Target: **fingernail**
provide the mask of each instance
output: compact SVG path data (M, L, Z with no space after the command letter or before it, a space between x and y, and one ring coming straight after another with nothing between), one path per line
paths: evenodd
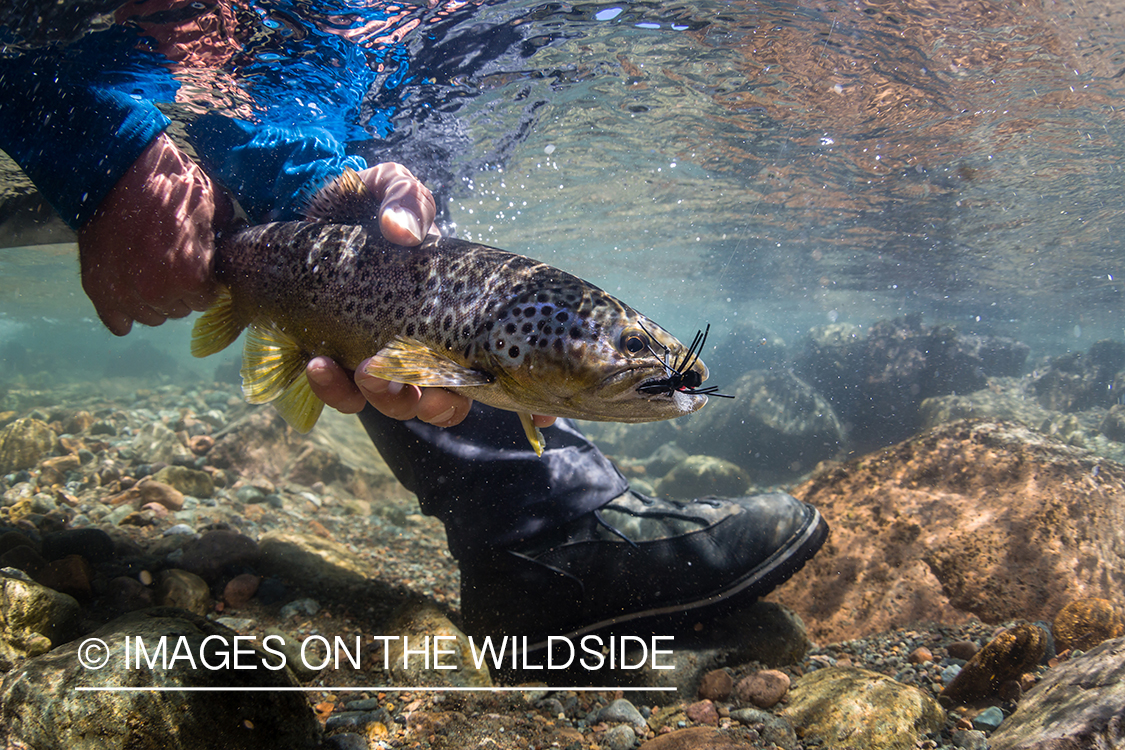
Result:
M453 418L456 413L456 407L451 407L444 412L431 420L431 424L438 426L442 426Z
M313 365L306 368L306 374L309 379L318 385L326 386L329 385L332 379L331 374L326 367L318 365Z
M402 207L393 206L383 210L382 221L388 224L399 233L405 233L413 238L414 243L422 242L423 236L420 218Z
M385 392L389 395L394 396L399 394L404 388L406 384L392 381L387 381L387 385Z

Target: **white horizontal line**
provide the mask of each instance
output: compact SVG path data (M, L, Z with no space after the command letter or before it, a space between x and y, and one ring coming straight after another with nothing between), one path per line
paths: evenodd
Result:
M145 687L132 686L124 687L80 687L74 687L74 691L91 692L284 692L530 692L537 691L556 692L563 691L586 692L605 692L678 691L677 687L569 687L565 686L553 687L546 686L532 687L395 687L369 686L341 687L164 687L157 686Z

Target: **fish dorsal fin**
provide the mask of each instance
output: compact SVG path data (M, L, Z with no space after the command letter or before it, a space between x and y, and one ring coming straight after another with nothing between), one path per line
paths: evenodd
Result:
M223 350L237 339L244 326L235 318L232 296L229 289L224 286L220 288L218 299L204 314L195 321L192 333L191 352L194 357L205 357Z
M346 168L342 174L316 192L308 201L303 212L308 220L326 223L349 224L367 224L375 221L378 214L379 204L374 195L367 187L357 172L350 168Z
M396 337L373 356L365 368L366 373L391 381L416 385L422 387L445 387L452 388L485 385L493 382L494 378L485 372L468 368L452 360L448 355L438 352L416 340Z

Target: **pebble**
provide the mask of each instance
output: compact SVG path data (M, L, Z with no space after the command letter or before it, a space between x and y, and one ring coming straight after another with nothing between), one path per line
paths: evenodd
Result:
M977 654L980 648L978 644L972 641L965 640L950 642L946 647L946 651L951 658L967 661Z
M261 579L256 575L249 573L239 575L228 581L223 590L223 600L230 608L239 608L245 606L254 596L258 589Z
M958 664L952 664L942 669L940 677L943 684L948 685L959 675L962 670L962 666Z
M166 537L168 536L185 535L195 535L194 529L190 526L186 524L176 524L165 530L162 535Z
M734 683L731 675L726 670L718 669L706 673L701 680L698 692L698 697L715 701L725 701L731 695Z
M94 575L94 570L88 561L80 555L70 555L51 562L37 571L34 577L36 581L43 585L81 600L90 598L93 592L91 586Z
M684 709L688 718L694 722L701 724L718 725L719 717L716 707L711 700L705 699L700 701L690 704Z
M630 750L634 745L636 741L636 734L631 726L627 724L619 724L605 732L602 738L602 743L607 750Z
M763 670L747 676L738 681L734 688L734 693L737 700L742 703L750 703L760 708L769 708L777 704L785 695L790 687L790 679L788 675L778 670Z
M909 654L908 661L912 664L921 664L933 661L933 655L930 649L923 646L917 648Z
M205 614L211 611L212 605L209 587L203 579L188 571L177 569L168 569L161 572L159 587L157 593L157 599L162 606L181 608L197 614Z
M279 619L290 619L302 615L315 615L320 611L321 607L319 603L314 599L310 598L302 598L291 602L280 608L279 615Z
M596 720L601 722L612 723L626 723L640 727L646 727L646 722L637 709L630 701L618 698L600 710L597 715Z
M951 739L953 746L965 750L988 750L989 744L986 736L984 732L977 730L961 730L953 733Z
M256 625L256 620L252 618L240 618L225 616L215 618L215 622L238 632L242 633L247 631Z
M994 706L986 709L972 719L972 724L975 729L984 732L992 732L999 728L1005 717L1001 709Z

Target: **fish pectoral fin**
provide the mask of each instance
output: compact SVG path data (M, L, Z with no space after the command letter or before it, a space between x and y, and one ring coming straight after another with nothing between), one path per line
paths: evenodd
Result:
M485 385L493 382L494 378L486 372L469 368L454 361L447 355L436 351L424 344L415 340L396 337L372 357L364 369L366 373L391 381L416 385L422 387L463 387Z
M232 295L228 287L223 286L215 303L195 321L192 333L191 352L194 357L205 357L223 350L237 339L244 326L235 318Z
M248 402L254 404L268 403L277 399L302 375L310 357L300 346L296 340L271 322L256 323L250 325L245 344L241 371L243 395Z
M378 216L379 202L368 189L357 172L348 167L334 180L317 191L307 202L303 211L304 216L307 220L341 224L370 224Z
M518 412L526 436L537 456L541 457L545 448L545 439L540 430L534 423L531 413Z

